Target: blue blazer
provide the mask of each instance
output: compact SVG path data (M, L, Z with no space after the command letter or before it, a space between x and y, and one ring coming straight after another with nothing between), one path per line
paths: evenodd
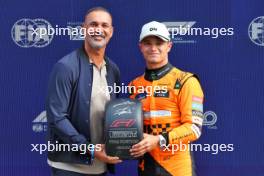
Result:
M46 107L48 123L48 133L47 137L50 142L54 144L58 143L59 144L90 144L90 132L89 128L90 124L90 105L93 75L93 67L85 53L83 47L72 52L64 57L56 63L51 73L48 88L48 92L46 102ZM79 152L48 151L48 158L53 161L86 164L90 164L90 158L88 154L84 155ZM120 72L116 64L106 57L105 58L107 73L106 79L107 79L108 86L114 86L114 84L120 86ZM110 93L111 100L117 98L118 94Z

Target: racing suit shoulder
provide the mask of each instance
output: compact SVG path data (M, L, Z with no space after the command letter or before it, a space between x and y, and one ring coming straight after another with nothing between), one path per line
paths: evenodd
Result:
M138 82L139 84L143 79L144 81L144 75L141 75L137 77L131 81L128 85L134 86L138 86Z
M139 87L140 87L144 86L147 81L144 79L144 75L141 75L139 76L134 79L128 84L129 90L128 89L129 95L129 96L131 99L135 99L135 95L136 96L138 91L137 91Z
M191 77L198 77L194 74L189 72L186 72L174 67L170 73L168 74L172 75L175 83L174 85L174 89L178 90L180 91L185 82Z

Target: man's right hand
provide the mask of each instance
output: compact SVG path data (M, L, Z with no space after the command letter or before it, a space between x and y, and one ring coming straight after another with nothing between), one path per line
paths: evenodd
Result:
M104 144L100 145L102 146L100 151L95 151L94 156L101 161L109 164L115 164L120 163L123 161L118 158L120 157L116 157L108 156L105 151L105 146Z

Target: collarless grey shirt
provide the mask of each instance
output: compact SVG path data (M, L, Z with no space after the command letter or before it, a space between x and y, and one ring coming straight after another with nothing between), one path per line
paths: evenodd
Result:
M108 90L108 86L106 78L107 71L106 70L106 64L104 60L102 64L99 69L96 65L93 64L93 80L91 97L90 116L90 126L91 142L94 144L104 144L104 125L105 111L105 107L106 103L110 100L110 95ZM95 158L94 169L99 170L105 172L106 170L106 164L100 161Z

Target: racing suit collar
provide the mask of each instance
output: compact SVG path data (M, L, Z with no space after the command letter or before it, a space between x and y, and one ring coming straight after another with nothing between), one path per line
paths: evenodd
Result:
M167 64L161 67L162 68L152 69L147 69L146 67L145 72L144 78L149 81L157 80L161 78L169 72L173 67L170 63L167 63Z

